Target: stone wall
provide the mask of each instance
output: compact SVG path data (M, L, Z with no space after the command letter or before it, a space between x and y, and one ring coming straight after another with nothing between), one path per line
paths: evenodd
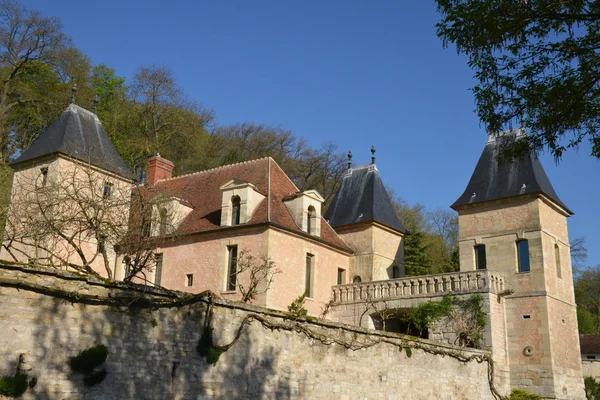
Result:
M596 380L600 380L600 360L582 360L582 366L583 376L586 377L590 376L595 378Z
M285 314L242 304L212 299L209 294L163 293L143 287L108 286L101 280L83 278L66 272L15 265L0 265L0 375L14 373L20 355L24 355L24 368L38 379L37 385L26 392L25 398L32 399L171 399L223 398L240 399L273 398L384 399L489 399L494 398L488 377L491 371L490 352L464 349L438 343L316 320L295 321L285 318ZM105 344L110 352L106 364L108 375L104 382L91 389L84 386L81 377L70 370L68 358L95 344ZM212 321L214 342L218 345L228 344L239 334L237 342L211 367L198 355L196 348L208 317Z

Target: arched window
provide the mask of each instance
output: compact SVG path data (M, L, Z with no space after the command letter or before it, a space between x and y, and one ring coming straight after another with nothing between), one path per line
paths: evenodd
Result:
M562 278L561 262L560 255L560 250L558 244L556 244L554 245L555 255L556 271L557 275L558 278Z
M475 253L476 269L487 269L486 251L485 246L486 245L481 244L480 245L476 245L474 249Z
M307 219L307 233L311 234L313 229L313 220L315 216L315 209L313 206L309 206L308 208Z
M528 240L524 239L525 240L520 240L516 242L517 247L518 269L519 272L530 272L530 264L529 251Z
M392 278L395 279L400 278L400 268L396 265L395 264L392 268Z
M233 196L231 200L232 204L232 218L231 225L236 225L240 224L240 197L238 196Z
M355 277L354 275L353 282L354 284L361 283L362 281L361 277L357 275Z
M161 236L165 236L167 232L167 209L165 208L161 208L159 214L160 221L159 222L159 235Z

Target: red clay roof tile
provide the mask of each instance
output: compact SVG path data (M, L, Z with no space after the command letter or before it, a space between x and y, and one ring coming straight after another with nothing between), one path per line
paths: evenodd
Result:
M261 194L267 196L269 189L269 162L271 166L270 186L271 192L270 210L267 208L267 198L260 203L250 221L244 225L249 225L270 222L299 233L303 233L293 219L283 201L284 198L298 192L298 189L275 161L270 158L263 158L181 176L156 182L156 187L187 202L192 206L193 210L180 226L179 233L184 234L196 233L223 229L220 225L222 194L220 187L225 183L234 178L252 183ZM341 239L325 220L321 217L321 239L330 244L349 252L353 252Z

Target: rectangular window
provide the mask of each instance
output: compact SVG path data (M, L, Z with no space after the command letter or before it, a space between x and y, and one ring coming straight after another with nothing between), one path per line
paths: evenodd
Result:
M237 263L238 245L232 246L227 246L228 252L228 268L227 283L226 290L231 291L235 291L237 283L236 277L237 271Z
M122 262L124 274L124 279L128 278L130 275L130 261L129 257L125 256Z
M161 284L161 280L163 263L163 254L155 254L155 275L154 284L158 286L162 285Z
M106 182L103 189L103 199L110 199L112 195L112 190L113 184L109 182Z
M594 355L587 355L586 358L591 360L595 360L596 358L596 356Z
M530 262L529 253L528 240L521 240L517 242L518 269L519 272L530 272Z
M186 286L189 287L193 286L193 274L186 274Z
M476 269L485 269L487 268L486 259L486 252L485 245L481 244L476 246L475 247L476 265Z
M97 251L99 254L103 254L105 250L105 240L104 238L100 238L98 241L97 246Z
M41 167L41 173L42 179L41 186L44 187L47 185L48 169L47 167L43 167L42 169Z
M555 244L554 247L555 253L556 273L558 278L562 279L561 261L560 258L560 250L558 244Z
M337 280L337 284L340 285L345 283L345 270L341 268L338 268Z
M309 253L307 253L306 258L305 291L306 296L310 298L313 297L312 279L313 277L313 255Z

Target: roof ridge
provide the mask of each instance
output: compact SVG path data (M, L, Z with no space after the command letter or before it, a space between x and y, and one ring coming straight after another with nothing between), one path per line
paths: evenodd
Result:
M241 165L246 164L252 163L265 160L271 157L264 157L262 158L256 159L230 164L224 165L206 170L193 172L175 177L168 178L159 180L156 183L171 181L178 179L211 172L228 168Z
M95 121L101 125L103 125L102 124L98 116L94 113L76 104L72 103L66 108L68 109L64 111L66 111L70 110L78 113L78 112L82 111L86 114L88 114L95 119Z
M300 189L298 187L291 179L283 169L276 161L275 159L274 159L270 156L269 156L265 158L267 158L272 160L279 169L285 176L294 187L295 187L296 191L295 193L301 192L300 191Z

